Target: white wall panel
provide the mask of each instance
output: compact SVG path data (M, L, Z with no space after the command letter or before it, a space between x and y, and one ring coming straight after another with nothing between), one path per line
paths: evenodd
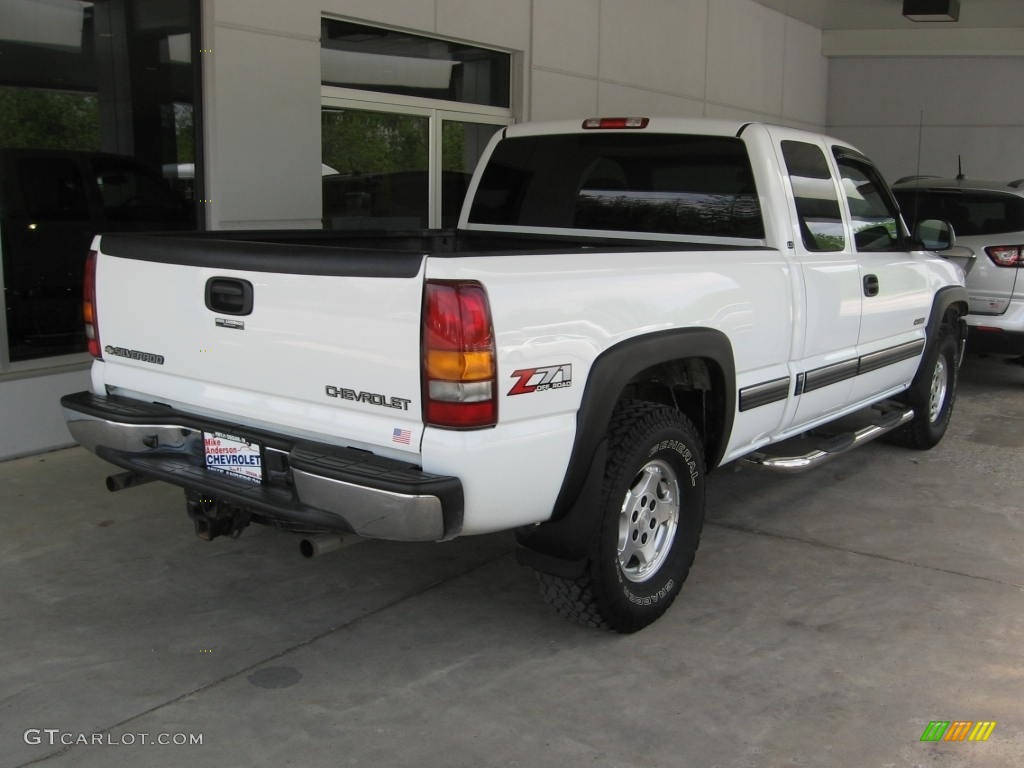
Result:
M483 45L499 46L511 50L525 50L529 48L531 17L531 2L505 0L437 0L437 32L443 35L455 37Z
M962 160L963 171L968 178L981 179L1012 180L1024 178L1024 125L988 126L963 125L959 126L929 126L922 133L922 158L926 165L923 172L943 175L956 176L959 156Z
M659 116L704 117L704 101L669 95L638 88L608 83L600 83L597 113L604 115L636 115Z
M210 15L215 23L255 29L264 29L280 35L319 35L319 13L308 0L291 0L287 3L255 3L250 0L215 0L209 7L213 10Z
M822 31L796 20L786 19L784 42L784 64L782 76L783 101L782 114L793 120L820 127L825 125L827 117L828 61L821 53Z
M89 385L88 369L39 377L0 381L0 449L0 460L70 445L75 442L66 428L59 400L63 395L88 389Z
M290 0L286 3L280 3L280 7L291 13L296 13L299 8L307 8L304 12L317 17L318 22L321 14L333 15L372 24L377 24L420 31L425 33L435 31L437 23L435 3L431 0L342 0L315 2L311 0ZM252 0L234 0L242 4L249 5Z
M782 114L783 74L785 34L785 16L745 0L715 0L709 4L707 98L710 102L750 109L759 113Z
M834 58L830 64L828 123L830 132L859 144L862 150L877 160L889 179L916 173L919 143L922 173L951 176L956 174L956 157L962 155L966 174L972 178L1008 179L1024 177L1024 101L1018 97L1024 77L1024 57L1004 58L885 58Z
M290 37L218 25L214 30L213 54L205 61L213 69L213 93L208 95L208 106L216 116L207 130L208 186L211 225L216 228L275 227L319 227L320 215L320 47L317 38Z
M309 34L318 35L321 15L326 14L357 19L365 22L432 32L436 25L436 11L434 0L346 0L317 2L313 0L289 0L285 2L254 2L250 0L212 0L215 21L219 23L270 30L282 34Z
M805 130L820 131L822 125L805 122L795 119L773 114L760 113L747 109L709 103L705 105L704 116L708 118L773 123Z
M606 81L689 97L704 98L706 73L707 0L602 0L600 78Z
M600 11L601 0L534 0L532 47L532 63L534 67L545 68L585 76L595 77L598 70Z
M534 72L529 120L549 120L576 117L584 117L598 115L597 82L592 79L579 78L574 76L540 70Z
M1024 123L1024 99L1020 98L1024 84L1024 58L844 58L832 60L829 88L844 96L830 101L828 117L830 124L917 124L923 108L926 123L950 125L970 123L994 125Z

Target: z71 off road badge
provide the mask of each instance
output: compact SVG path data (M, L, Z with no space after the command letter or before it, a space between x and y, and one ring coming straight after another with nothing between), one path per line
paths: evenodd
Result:
M572 386L572 364L563 364L559 365L516 370L511 376L518 380L506 395L516 395L527 394L554 389L566 388Z

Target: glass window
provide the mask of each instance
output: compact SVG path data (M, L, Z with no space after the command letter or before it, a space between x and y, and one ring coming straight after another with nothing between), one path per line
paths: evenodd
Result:
M325 227L335 229L419 229L428 227L429 203L428 153L429 149L429 123L427 117L360 110L324 109L322 113L323 201Z
M897 209L885 186L874 169L867 163L848 156L841 150L836 150L836 158L842 181L842 186L849 206L855 246L858 251L884 251L899 248L901 241Z
M0 4L0 229L6 336L0 340L0 366L85 351L80 311L82 266L93 234L104 231L152 229L196 229L198 222L194 190L197 174L195 105L199 103L199 73L193 62L193 46L199 38L199 3L195 0L12 0Z
M448 228L456 226L472 174L489 141L495 132L501 129L500 125L474 123L462 121L444 120L442 124L442 173L441 180L442 226Z
M23 201L26 215L34 221L28 225L38 227L39 221L68 220L87 220L89 216L89 207L79 167L74 159L50 156L24 158L17 163L17 178L23 194Z
M780 143L792 185L797 215L804 246L808 251L817 252L843 251L845 247L845 237L842 218L834 182L823 151L814 144L787 140Z
M483 177L469 218L473 223L486 224L657 233L710 237L764 238L764 227L746 148L741 140L731 137L683 136L658 134L585 133L508 139L499 144Z
M321 56L322 82L328 85L455 102L509 108L511 59L509 54L458 43L330 19L322 19Z
M912 228L919 222L928 219L936 219L948 221L953 225L955 234L963 236L998 234L1024 231L1024 198L996 192L975 192L956 189L928 189L918 190L909 188L896 190L895 194L902 210Z
M323 223L327 229L418 229L456 226L472 173L492 134L510 122L511 55L437 39L328 19L322 19L322 153Z
M103 217L107 222L146 222L154 227L180 225L172 228L181 228L192 223L192 208L183 196L176 192L162 176L128 158L96 156L89 158L92 172L90 179L94 180Z

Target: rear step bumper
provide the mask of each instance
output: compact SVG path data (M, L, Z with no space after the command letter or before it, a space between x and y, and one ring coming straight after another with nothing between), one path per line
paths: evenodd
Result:
M786 473L798 473L818 466L844 453L880 437L902 426L914 418L914 410L900 406L896 409L880 411L871 423L859 429L827 438L809 452L798 455L774 455L763 452L756 452L744 457L743 461L760 469Z
M69 431L76 441L105 460L131 471L237 504L268 523L303 532L345 532L367 537L405 541L435 541L454 537L461 531L463 516L463 491L459 478L430 474L414 465L354 449L309 442L181 412L165 406L111 396L81 392L61 398ZM228 432L261 445L263 481L259 485L206 469L204 462L203 432Z

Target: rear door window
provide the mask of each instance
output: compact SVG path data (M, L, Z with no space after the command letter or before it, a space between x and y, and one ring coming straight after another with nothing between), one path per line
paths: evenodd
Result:
M907 188L894 191L903 213L912 227L922 220L937 219L948 221L953 225L955 233L960 236L999 234L1024 231L1024 197L996 192L982 192L953 189L918 190Z

